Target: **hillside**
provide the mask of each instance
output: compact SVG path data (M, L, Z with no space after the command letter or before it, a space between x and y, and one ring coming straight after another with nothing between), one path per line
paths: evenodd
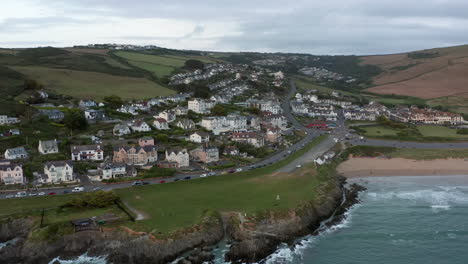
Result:
M373 78L373 82L375 86L368 89L369 92L380 94L393 94L411 96L426 99L432 99L444 97L459 97L468 98L468 70L468 46L458 46L454 47L441 48L398 54L362 57L362 64L379 66L384 72Z

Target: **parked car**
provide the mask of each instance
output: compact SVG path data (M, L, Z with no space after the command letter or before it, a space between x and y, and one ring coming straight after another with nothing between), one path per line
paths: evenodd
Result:
M164 180L162 180L158 182L161 184L167 182Z
M38 196L44 196L45 194L45 192L40 192L39 191Z
M36 193L30 193L29 196L32 197L39 195Z
M200 175L201 178L209 176L205 173Z
M192 177L188 176L183 179L185 180L190 180L191 178Z
M150 184L150 182L144 181L143 180L142 185L146 185Z
M16 192L18 193L14 196L17 198L26 197L27 195L28 194L24 191L20 191L22 192Z
M69 190L65 190L64 189L63 194L67 194L71 192Z
M49 192L48 195L56 195L56 193L54 192Z
M237 167L236 172L242 172L244 170L242 168L238 168Z
M93 191L98 191L103 189L99 187L95 187L94 186Z
M12 198L16 197L12 194L5 196L5 198Z
M295 166L297 167L295 168L301 168L303 166L300 164Z
M174 179L174 182L176 182L180 180L181 179L178 178Z
M74 192L83 192L84 191L84 187L76 187L71 191Z

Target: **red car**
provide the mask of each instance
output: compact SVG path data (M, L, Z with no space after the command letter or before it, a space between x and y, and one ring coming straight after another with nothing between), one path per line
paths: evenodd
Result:
M56 193L55 192L52 192L48 193L48 195L56 195Z
M167 182L165 180L162 180L158 182L161 183L161 184Z

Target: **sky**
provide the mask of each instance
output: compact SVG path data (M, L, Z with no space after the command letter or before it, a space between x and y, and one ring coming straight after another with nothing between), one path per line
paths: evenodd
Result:
M192 0L188 1L168 0L2 0L0 11L0 48L50 46L65 47L95 43L113 43L147 45L155 45L167 48L218 51L294 52L322 55L353 54L357 55L394 53L438 47L468 44L468 0L297 0L293 1L261 0Z

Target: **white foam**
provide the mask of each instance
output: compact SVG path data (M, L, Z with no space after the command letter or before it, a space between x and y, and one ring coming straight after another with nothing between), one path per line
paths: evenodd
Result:
M16 238L11 240L10 240L3 243L0 243L0 250L5 247L10 246L8 245L12 245L16 243L18 239Z
M51 264L52 264L56 262L57 261L62 264L106 264L107 262L106 260L107 256L91 257L86 254L88 253L86 253L73 260L63 260L58 257L54 258L53 260L48 263Z

